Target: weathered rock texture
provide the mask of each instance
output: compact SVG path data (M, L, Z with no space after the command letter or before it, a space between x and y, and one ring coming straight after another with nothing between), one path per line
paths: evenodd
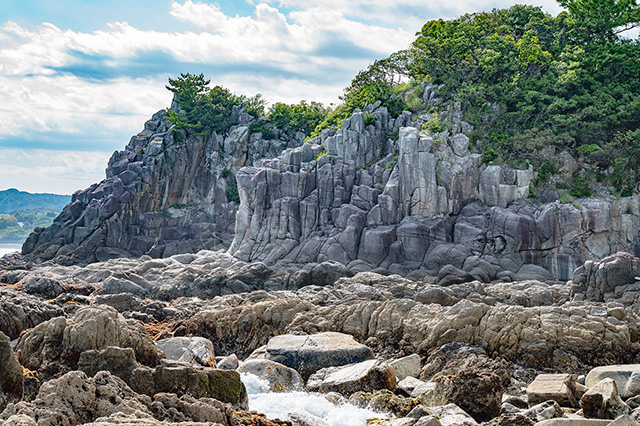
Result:
M31 402L22 402L10 405L0 416L0 420L8 420L6 424L74 426L94 422L99 425L110 424L153 425L170 424L177 422L202 422L199 424L217 424L228 425L233 414L230 406L209 398L197 399L187 395L180 397L170 394L158 394L153 398L135 393L120 379L104 371L91 378L81 372L75 371L43 384L35 400Z
M144 327L135 320L127 320L112 307L99 305L81 308L70 321L64 317L58 317L40 324L23 335L19 342L17 354L22 365L29 369L42 373L44 377L48 377L76 366L80 356L84 351L107 348L109 346L114 346L133 349L137 361L146 365L155 366L164 355L154 344Z
M107 179L73 195L72 201L48 229L37 229L22 247L29 260L53 260L62 264L84 263L145 254L155 258L230 246L229 252L242 260L282 264L336 261L357 272L379 267L405 276L413 271L435 277L443 285L463 282L523 279L570 279L575 267L622 250L639 254L640 198L605 196L570 205L557 202L542 205L525 203L535 170L483 164L466 135L473 128L463 121L459 103L442 115L452 129L435 135L418 131L430 115L415 116L407 111L394 119L379 102L356 111L337 129L323 131L321 136L303 143L304 134L290 135L275 129L279 139L268 141L249 131L250 117L236 107L231 121L239 122L226 134L180 140L161 111L145 124L145 130L131 139L124 151L114 153L107 169ZM119 281L111 287L144 290ZM240 207L231 198L237 185ZM367 113L375 118L375 124L364 124Z
M460 282L476 279L491 281L502 270L545 278L569 279L575 267L587 260L597 260L618 250L635 251L638 246L640 201L637 197L601 200L584 200L579 207L558 203L532 205L520 200L527 195L534 170L513 170L507 166L482 166L480 155L469 153L469 139L461 133L432 136L422 133L402 116L395 120L389 120L385 109L371 106L366 109L377 117L376 125L365 126L362 111L353 114L337 133L327 132L310 143L313 153L319 145L330 154L314 159L304 154L263 161L260 167L247 167L239 170L237 178L241 201L231 253L244 260L300 263L336 260L357 271L379 267L405 274L417 268L435 276L457 275ZM392 126L400 130L397 144L390 143L383 135ZM385 157L373 164L367 162L369 151ZM539 271L527 265L540 265Z
M22 399L24 386L23 372L22 368L18 362L11 347L7 336L0 332L0 412L5 408L8 403L20 401Z

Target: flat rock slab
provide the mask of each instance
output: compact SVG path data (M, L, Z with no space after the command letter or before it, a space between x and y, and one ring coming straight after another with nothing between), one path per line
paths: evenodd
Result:
M568 407L575 407L577 402L572 390L575 386L577 378L575 375L565 374L540 374L535 379L528 387L526 392L529 399L529 403L533 405L550 400L558 402L561 406Z
M312 374L323 368L347 365L361 362L374 357L371 349L359 343L350 335L334 332L326 332L307 336L295 335L286 335L276 336L270 339L266 348L266 359L277 362L297 370L304 380L308 379Z
M584 382L589 389L605 378L610 378L615 381L620 397L624 399L640 394L640 364L628 364L624 365L615 365L596 367L589 372Z

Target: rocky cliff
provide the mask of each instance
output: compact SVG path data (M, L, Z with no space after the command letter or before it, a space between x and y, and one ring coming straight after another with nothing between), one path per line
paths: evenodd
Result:
M50 227L36 229L24 244L22 252L38 260L54 259L58 264L87 263L125 256L138 256L146 254L156 257L165 257L173 254L215 248L227 248L233 236L237 203L235 173L238 168L253 164L256 159L275 156L287 147L300 145L305 136L301 134L291 136L279 131L279 139L265 142L259 133L251 133L248 126L253 119L240 108L234 108L231 119L236 124L225 134L214 133L208 137L191 136L185 141L183 133L173 132L164 110L158 112L146 123L142 132L132 138L124 150L113 154L106 170L107 179L74 194L71 201ZM174 102L173 109L179 110Z
M192 136L182 142L161 111L145 124L145 130L131 139L125 150L115 153L108 164L106 180L76 194L51 227L36 230L25 243L22 253L39 260L53 259L59 263L87 263L123 256L166 257L177 253L224 248L239 259L284 265L337 261L356 272L377 269L418 277L430 276L443 285L477 279L484 281L534 278L568 280L576 267L621 250L639 254L640 200L637 196L616 198L604 192L596 199L577 200L572 204L555 201L544 205L528 199L530 184L538 173L531 167L519 171L506 165L486 165L470 145L468 135L473 127L464 121L460 105L456 103L437 117L447 124L440 134L422 130L434 117L406 112L394 119L378 102L354 113L337 129L324 131L321 136L303 143L304 135L281 132L263 118L262 123L272 127L280 139L266 141L248 129L252 118L236 106L231 121L236 122L225 135ZM434 103L434 86L425 87L424 101ZM234 201L236 184L240 205Z
M385 109L372 104L363 111L357 111L336 131L325 131L322 136L273 160L262 161L261 167L241 168L237 174L241 203L236 222L236 234L229 252L242 259L251 261L308 263L335 259L357 272L381 268L394 273L435 276L443 284L477 279L484 281L510 277L570 280L574 269L588 260L596 260L620 250L638 252L640 200L637 196L620 198L605 195L598 199L577 200L574 204L559 203L533 204L525 198L536 172L531 168L517 171L508 166L482 164L481 155L470 153L467 133L472 129L464 121L458 104L444 115L453 130L434 135L419 130L430 116L413 117L408 112L393 120ZM375 124L365 125L365 113L376 117ZM397 142L385 137L398 131Z

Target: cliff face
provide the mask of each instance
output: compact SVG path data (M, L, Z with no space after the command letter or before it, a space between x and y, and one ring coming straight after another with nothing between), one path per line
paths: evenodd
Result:
M237 174L241 203L237 217L235 238L229 252L243 260L288 263L302 263L335 260L356 271L380 268L405 275L410 273L436 276L441 283L479 279L486 282L497 278L515 278L570 279L574 269L585 261L599 259L620 250L637 253L640 206L639 197L582 200L576 205L558 203L534 205L523 200L528 194L535 170L515 170L507 166L483 166L480 155L469 153L469 140L462 131L470 129L456 107L447 114L454 132L431 136L417 130L431 117L423 116L411 123L407 114L395 120L389 118L385 109L373 106L355 114L334 134L325 131L322 137L275 160L263 161L260 168L242 168ZM397 144L389 143L383 134L399 131ZM375 125L364 126L364 113L376 116ZM368 152L383 159L372 164ZM316 151L330 154L314 159Z
M433 136L419 130L433 117L406 112L395 119L376 103L346 119L339 130L326 130L321 136L303 144L303 135L292 136L275 129L280 139L268 141L249 131L250 117L236 107L231 121L238 123L226 134L192 138L178 143L163 110L156 114L122 151L112 155L105 180L77 193L51 227L34 231L23 247L23 253L39 260L55 259L58 263L94 262L122 256L166 257L178 253L229 247L229 252L242 260L277 264L337 261L356 271L380 268L396 273L434 276L443 284L474 279L485 280L527 278L569 280L574 269L588 260L597 260L620 250L639 253L640 200L637 196L620 198L604 195L597 199L581 200L573 205L564 203L532 204L526 201L535 170L515 170L508 166L483 165L479 154L469 152L470 125L463 121L458 104L441 116L451 128ZM241 204L233 201L236 184Z
M232 200L235 184L234 172L242 166L253 164L254 159L278 155L287 146L298 146L304 137L292 138L283 133L280 139L268 142L261 139L261 133L251 134L248 127L252 118L237 108L232 112L232 120L238 123L225 135L213 134L209 137L193 137L181 142L179 135L171 131L171 123L164 118L166 111L159 111L146 123L143 131L132 138L124 150L113 154L106 170L107 179L73 195L71 202L47 229L38 228L23 245L23 253L40 260L54 259L59 263L95 262L115 257L149 255L153 257L164 257L183 252L196 252L201 249L226 248L233 238L237 200Z

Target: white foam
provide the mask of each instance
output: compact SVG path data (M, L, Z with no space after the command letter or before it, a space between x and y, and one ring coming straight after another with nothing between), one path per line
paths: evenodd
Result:
M388 418L389 414L379 413L365 409L359 408L350 404L335 405L319 394L311 394L303 392L296 392L278 393L270 392L268 382L252 374L242 373L241 377L249 395L249 409L265 414L270 419L290 420L288 413L297 413L311 415L323 420L333 426L367 426L367 419L376 418Z

